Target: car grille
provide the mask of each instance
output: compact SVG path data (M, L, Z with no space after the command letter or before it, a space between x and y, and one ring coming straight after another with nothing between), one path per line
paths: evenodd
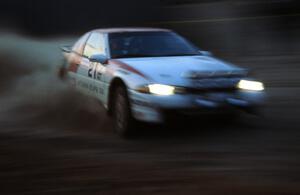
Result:
M229 87L227 88L199 88L201 89L195 88L186 88L184 89L184 93L189 94L200 94L213 92L226 93L233 93L237 91L237 88L235 87Z
M238 89L236 87L241 78L239 77L227 78L221 77L219 78L208 78L204 79L190 80L189 83L190 81L189 87L178 88L177 92L178 91L180 94L180 90L184 92L182 93L195 94L200 94L206 92L234 92Z

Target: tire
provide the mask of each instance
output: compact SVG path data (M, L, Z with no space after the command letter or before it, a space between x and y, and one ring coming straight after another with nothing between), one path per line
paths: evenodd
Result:
M123 137L127 137L131 135L135 125L135 122L133 118L131 113L130 104L126 89L124 86L117 86L115 90L114 96L113 99L113 108L112 113L114 129L117 134Z

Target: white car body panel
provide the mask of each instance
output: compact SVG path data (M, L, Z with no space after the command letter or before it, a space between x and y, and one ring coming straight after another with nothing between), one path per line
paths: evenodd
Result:
M228 71L228 72L236 70L240 70L241 69L234 66L211 57L198 55L200 56L187 56L165 57L143 58L138 58L118 59L121 61L146 74L156 82L164 84L174 85L181 86L185 86L188 80L182 77L182 74L189 71L195 71L199 72L204 71Z
M245 91L225 92L210 92L190 94L176 94L168 96L161 96L142 93L135 91L137 87L155 83L162 84L199 89L213 87L225 86L245 77L245 70L236 66L210 56L205 56L200 54L196 56L179 56L157 57L144 57L130 58L110 59L110 53L108 36L109 30L100 30L99 32L105 39L105 54L109 60L104 64L92 62L85 56L66 55L70 64L67 72L68 80L75 88L84 93L98 99L108 110L110 105L108 105L110 94L109 90L113 80L117 78L121 80L126 86L128 91L132 113L134 118L138 120L150 122L164 122L164 116L162 110L167 109L213 109L225 104L229 104L237 107L241 106L247 107L258 106L263 104L265 96L264 92ZM192 79L184 76L189 72L203 73L207 74L207 78L202 78ZM240 75L233 78L224 77L234 73ZM225 76L215 78L214 75L220 73ZM218 98L222 98L222 102L218 100Z

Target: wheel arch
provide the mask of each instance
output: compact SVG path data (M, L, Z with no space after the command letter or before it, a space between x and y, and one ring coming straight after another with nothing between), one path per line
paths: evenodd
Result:
M114 95L114 89L119 86L122 86L126 88L127 90L127 86L125 82L119 77L115 77L111 82L110 87L109 85L108 100L107 106L108 114L111 115L112 111L112 102Z

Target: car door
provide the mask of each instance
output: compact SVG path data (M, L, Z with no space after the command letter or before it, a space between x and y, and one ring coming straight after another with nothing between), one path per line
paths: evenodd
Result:
M104 98L105 91L104 87L106 67L108 65L103 63L97 62L93 62L93 68L92 72L94 80L94 88L93 95L98 99L103 102ZM93 54L108 56L107 37L105 34L102 34L98 33L97 36L97 45L94 46L97 48L97 52Z
M83 48L83 52L81 56L79 65L78 66L76 72L76 89L88 95L90 95L90 86L93 81L92 79L88 77L90 68L91 65L87 56L86 55L86 47L87 41ZM92 35L88 36L91 37L91 36ZM89 40L90 39L86 40L89 41Z
M98 62L92 62L89 60L91 56L96 55L102 55L107 56L107 51L105 39L105 35L102 34L97 32L93 32L89 38L85 46L83 54L86 60L82 62L83 66L82 73L85 77L85 82L89 83L88 84L88 94L94 96L99 100L103 100L104 91L103 88L103 76L102 76L105 70L105 65Z
M86 42L90 35L90 33L87 33L81 37L74 45L72 48L72 50L67 59L68 60L67 71L67 75L69 84L73 87L80 90L81 92L82 87L79 87L83 84L80 78L84 75L80 75L79 77L78 70L83 68L81 68L83 60L83 50ZM82 73L83 72L79 73L82 74Z

